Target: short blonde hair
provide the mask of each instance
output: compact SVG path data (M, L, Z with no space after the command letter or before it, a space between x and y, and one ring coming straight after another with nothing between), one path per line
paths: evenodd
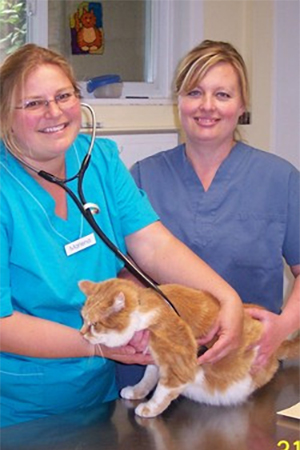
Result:
M79 94L79 90L72 68L66 59L60 54L46 48L41 47L34 44L25 44L6 58L0 68L0 135L8 149L13 152L20 152L15 142L12 130L12 120L14 108L14 103L17 90L24 84L31 73L36 68L45 64L51 64L59 67L69 79L76 93Z
M229 43L220 41L205 40L190 51L182 60L178 67L175 79L175 94L178 95L186 93L193 89L202 79L210 68L220 62L225 62L231 64L235 71L238 77L243 105L247 109L249 106L249 86L247 70L244 60L237 50Z

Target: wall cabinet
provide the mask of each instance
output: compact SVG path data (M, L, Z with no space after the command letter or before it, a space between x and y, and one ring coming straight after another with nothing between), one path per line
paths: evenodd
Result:
M171 130L173 131L147 133L127 134L102 135L98 137L105 137L114 140L118 146L121 158L127 167L129 168L137 161L145 158L146 157L161 151L173 148L179 144L179 136L177 131Z

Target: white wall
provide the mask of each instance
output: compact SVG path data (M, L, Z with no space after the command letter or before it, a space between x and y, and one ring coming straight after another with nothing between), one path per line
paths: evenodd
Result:
M204 0L204 37L208 39L227 41L233 44L242 55L247 65L250 85L250 97L251 125L241 126L243 138L253 146L266 150L270 150L270 134L271 88L270 81L272 77L273 57L273 4L275 0Z
M245 59L250 73L252 124L242 127L246 140L254 146L281 155L299 167L299 122L299 83L299 52L299 0L173 0L179 6L175 9L172 34L185 35L185 40L178 38L170 52L173 68L177 59L204 38L226 40L233 43L241 52ZM134 105L117 103L109 105L106 101L95 105L98 120L103 123L102 133L134 130L173 129L179 126L172 104L165 102L152 102L147 100ZM182 13L188 18L189 28L183 26Z
M275 0L274 41L274 72L272 89L273 97L273 108L271 120L272 127L271 142L271 148L274 153L287 159L300 169L300 9L298 0Z
M178 145L178 134L175 130L171 132L138 133L131 134L103 135L100 136L109 138L115 141L118 147L120 157L123 161L125 165L129 168L137 161L169 148L172 148Z
M272 87L273 99L271 121L271 148L274 153L288 160L300 170L300 10L298 0L276 0L274 6L274 61ZM284 288L286 298L293 284L293 278L287 266L285 268L285 281Z

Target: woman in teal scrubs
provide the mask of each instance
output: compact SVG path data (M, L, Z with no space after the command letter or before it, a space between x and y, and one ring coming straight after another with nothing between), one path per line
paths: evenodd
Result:
M89 146L89 139L80 133L81 111L78 87L68 63L58 54L28 43L6 59L0 70L1 170L1 298L0 302L1 324L0 331L1 353L1 427L48 416L93 406L115 399L118 394L115 381L115 362L147 364L152 358L140 351L143 342L112 349L92 345L82 337L79 331L82 324L80 312L85 299L78 287L78 282L83 279L98 281L116 277L122 268L122 264L112 251L98 238L63 189L39 176L31 167L49 172L61 178L68 178L77 173ZM158 282L176 282L211 291L219 300L222 308L218 323L220 338L205 357L212 362L220 358L236 347L241 329L242 308L240 299L234 290L200 259L172 235L160 222L144 194L138 190L132 178L118 156L116 145L109 140L97 139L83 184L86 198L99 206L100 212L94 217L108 237L124 252L129 252L139 266ZM77 181L69 182L71 190L76 190Z

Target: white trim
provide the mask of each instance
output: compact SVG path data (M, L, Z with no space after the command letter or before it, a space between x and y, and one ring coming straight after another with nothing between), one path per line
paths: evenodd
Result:
M27 18L28 29L27 38L27 42L33 42L45 47L49 46L48 45L48 0L27 0Z
M172 19L174 6L174 2L163 0L154 0L152 3L152 18L153 28L151 48L151 59L153 63L152 76L153 74L153 82L132 82L124 83L123 93L123 97L133 96L136 97L142 97L146 96L151 98L168 97L168 91L170 84L169 80L170 76L169 58L170 52L170 41L172 38Z

